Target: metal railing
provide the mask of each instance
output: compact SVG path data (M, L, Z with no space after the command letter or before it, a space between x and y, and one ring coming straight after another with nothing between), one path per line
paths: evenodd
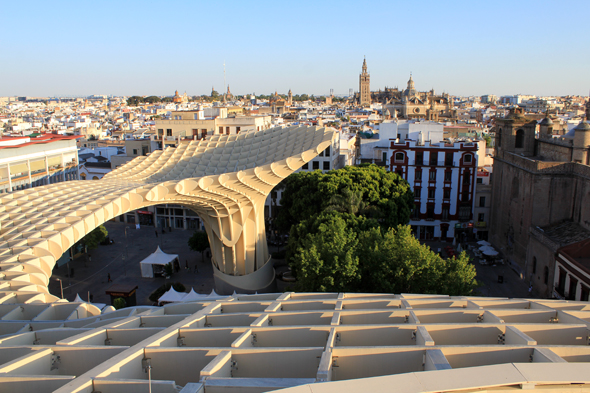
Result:
M450 161L435 161L437 162L431 161L425 161L413 160L410 165L415 166L429 166L448 167L452 167L457 166L456 162Z

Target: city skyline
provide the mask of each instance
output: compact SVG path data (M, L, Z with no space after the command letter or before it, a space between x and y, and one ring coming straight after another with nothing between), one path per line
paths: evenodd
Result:
M431 90L464 96L492 94L499 95L526 94L542 96L589 95L590 77L586 69L590 56L583 46L585 19L590 3L574 0L565 6L550 2L532 2L480 4L465 2L408 4L400 2L375 2L359 4L355 2L304 2L277 6L271 2L208 4L195 4L181 1L156 9L153 4L140 2L85 4L63 1L56 3L30 2L26 5L11 3L3 8L12 17L0 26L4 49L10 56L1 65L0 96L84 96L93 94L124 95L172 95L175 90L193 95L209 94L213 86L220 94L228 84L234 94L269 94L275 91L282 93L326 95L333 89L336 95L348 94L349 88L358 91L358 78L365 55L371 78L371 90L394 87L404 88L411 72L419 91Z

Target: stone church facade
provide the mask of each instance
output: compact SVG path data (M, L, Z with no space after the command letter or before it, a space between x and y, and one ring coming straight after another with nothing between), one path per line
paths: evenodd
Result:
M556 262L559 248L590 237L590 167L589 163L590 127L587 122L582 122L568 135L559 139L551 137L551 120L547 118L540 122L539 137L535 137L537 121L528 119L517 109L513 109L509 115L496 121L496 150L493 173L495 186L492 191L491 224L491 242L504 255L505 259L524 281L530 282L533 295L544 297L569 297L567 293L555 294Z
M436 95L435 91L431 90L427 92L420 92L416 90L414 81L411 74L407 84L407 88L403 90L385 87L386 89L370 92L370 75L367 71L366 58L363 62L362 71L359 77L359 91L355 96L355 103L364 107L370 106L373 102L382 104L384 119L398 118L409 119L423 119L432 121L447 120L452 120L456 118L457 113L453 106L453 99L448 93L441 95Z

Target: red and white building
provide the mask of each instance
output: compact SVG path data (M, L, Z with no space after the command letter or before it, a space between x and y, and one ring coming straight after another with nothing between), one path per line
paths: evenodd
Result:
M431 122L403 121L394 121L381 128L379 141L373 147L373 157L385 158L385 165L389 170L397 173L408 181L414 192L415 208L410 223L416 237L425 240L441 240L452 241L455 236L461 241L463 237L473 233L475 200L475 188L478 165L478 143L466 142L449 143L442 140L443 125Z

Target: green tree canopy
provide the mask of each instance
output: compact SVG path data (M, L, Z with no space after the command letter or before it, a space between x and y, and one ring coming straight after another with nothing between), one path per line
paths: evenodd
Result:
M375 220L346 213L327 211L302 222L293 228L292 235L288 248L291 256L291 267L297 279L295 290L304 291L347 291L351 292L420 293L459 295L469 295L477 285L474 266L469 263L469 259L464 252L457 258L444 260L412 236L409 226L400 225L396 228L382 229Z
M400 224L406 224L409 220L411 212L414 206L413 195L407 182L397 175L373 164L357 166L347 166L341 169L323 173L321 171L301 172L290 175L285 181L285 188L281 202L282 207L276 221L277 228L287 231L302 220L312 217L327 209L336 211L347 212L375 219L385 228L394 227Z
M107 229L102 225L100 225L81 239L80 242L85 245L89 249L96 249L101 242L105 240L108 235Z
M377 225L376 221L346 213L340 213L333 211L326 211L300 223L291 229L291 238L288 245L288 252L291 257L291 267L294 274L299 280L296 285L296 290L307 291L349 291L353 288L358 288L361 277L358 253L357 255L358 241L357 232L364 230Z
M188 241L188 245L191 250L202 253L201 254L203 262L204 260L203 252L210 247L207 233L203 231L195 231Z

